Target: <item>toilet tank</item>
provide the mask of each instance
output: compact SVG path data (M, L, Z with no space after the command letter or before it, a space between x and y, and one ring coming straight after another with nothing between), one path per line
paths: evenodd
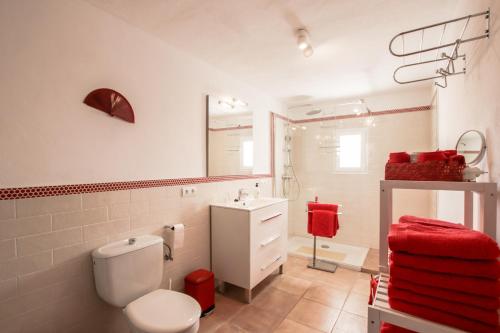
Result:
M94 276L97 292L102 299L111 304L118 307L124 307L132 301L154 290L158 289L162 281L163 269L163 240L161 237L152 235L144 235L128 239L122 240L105 245L93 251L92 253Z

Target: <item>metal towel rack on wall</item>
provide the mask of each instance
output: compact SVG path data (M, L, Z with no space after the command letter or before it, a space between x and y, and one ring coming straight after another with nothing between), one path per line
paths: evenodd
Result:
M466 54L459 54L459 47L463 44L489 37L490 29L490 10L482 12L450 20L402 32L393 37L389 44L389 50L392 55L403 58L408 56L419 55L419 61L397 67L393 74L394 81L400 84L405 84L419 82L429 80L443 79L443 84L435 82L436 85L443 88L447 87L447 77L466 73L465 63L466 58ZM436 70L435 75L409 80L401 80L396 77L399 71L413 67L423 66L433 63L439 63L444 61L446 65ZM484 34L479 35L463 39L471 19L483 17L486 21L486 28ZM442 44L447 27L451 23L459 22L464 20L464 25L458 37L454 42ZM425 34L425 30L442 27L442 31L438 45L430 46L432 47L423 48ZM405 52L405 37L412 35L421 33L420 40L420 48L416 50ZM432 51L436 51L436 55L435 59L422 61L422 55ZM394 52L393 43L399 39L402 41L402 53ZM462 70L457 71L455 68L455 60L462 59L464 63ZM444 52L440 54L440 50L448 48L453 47L452 51L448 53Z

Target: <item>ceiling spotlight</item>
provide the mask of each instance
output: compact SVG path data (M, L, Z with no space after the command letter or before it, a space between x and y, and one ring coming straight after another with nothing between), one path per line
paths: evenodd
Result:
M309 46L309 37L307 31L304 29L298 29L297 32L297 44L299 49L303 50Z
M305 57L309 57L313 55L314 51L312 47L310 45L308 46L303 50L303 54Z
M298 29L296 35L297 33L297 45L299 49L303 51L304 56L307 57L311 56L314 52L309 39L309 35L308 32L304 29Z

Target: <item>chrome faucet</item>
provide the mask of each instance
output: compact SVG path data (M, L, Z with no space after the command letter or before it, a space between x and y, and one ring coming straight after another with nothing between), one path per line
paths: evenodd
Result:
M240 188L238 192L238 201L242 201L248 199L248 198L250 194L250 190L246 188Z

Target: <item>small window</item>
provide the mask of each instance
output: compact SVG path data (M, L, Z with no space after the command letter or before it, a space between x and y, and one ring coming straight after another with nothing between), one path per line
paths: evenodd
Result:
M336 172L366 172L366 151L365 132L362 128L358 130L338 130L336 134L336 140L338 148L336 163Z
M241 168L244 169L249 169L253 168L253 160L254 156L253 149L253 139L251 138L242 138L241 143L240 152L241 150Z

